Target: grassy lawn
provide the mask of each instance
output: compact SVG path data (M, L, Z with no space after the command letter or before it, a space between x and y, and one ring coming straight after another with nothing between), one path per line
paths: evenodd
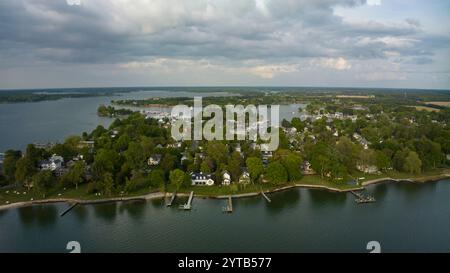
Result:
M17 189L4 190L0 190L0 205L5 205L7 201L10 203L24 202L34 200L34 201L48 199L66 198L69 199L94 200L98 200L107 198L122 197L131 197L145 195L158 190L151 190L147 188L128 194L121 195L117 194L109 197L104 195L98 196L91 194L87 194L87 184L83 184L79 185L78 189L72 188L68 188L67 190L59 189L54 189L50 191L44 196L33 191L29 191L25 188L21 187ZM20 194L13 193L15 191L19 192Z
M335 182L324 179L317 175L312 175L314 176L306 176L301 179L297 184L304 184L316 186L323 186L331 188L333 188L341 190L346 190L354 188L357 188L357 186L349 185L344 181L340 182Z

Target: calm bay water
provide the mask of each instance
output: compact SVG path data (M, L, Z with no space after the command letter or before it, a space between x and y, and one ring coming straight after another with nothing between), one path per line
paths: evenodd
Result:
M68 241L80 241L83 252L367 252L366 247L368 241L380 241L383 252L450 252L450 180L421 185L407 183L381 184L369 187L367 191L378 199L374 204L356 205L352 195L318 190L298 189L272 194L270 204L260 197L234 200L235 213L227 215L221 212L224 200L194 199L194 210L190 212L180 211L175 208L166 208L160 200L126 203L80 206L60 219L59 215L68 205L64 204L36 206L5 211L0 211L0 252L66 252L65 247Z
M144 99L158 97L162 98L166 97L223 96L233 95L225 92L189 92L181 91L173 92L164 90L160 91L153 90L151 91L141 91L118 94L118 96L91 97L85 98L70 98L53 101L47 101L31 103L0 104L0 153L9 149L25 149L27 144L32 143L62 142L67 136L74 135L81 135L83 131L90 132L99 125L106 127L113 121L109 118L102 118L97 116L97 107L102 104L108 105L111 100L126 99ZM280 117L290 119L295 116L299 116L298 109L302 104L289 105L281 106L280 111Z

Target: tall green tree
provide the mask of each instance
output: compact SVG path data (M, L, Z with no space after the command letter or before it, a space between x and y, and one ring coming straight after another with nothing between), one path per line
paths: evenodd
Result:
M17 183L22 183L25 185L29 184L30 181L33 175L37 172L37 168L35 166L34 162L27 156L26 156L19 159L16 164L15 177L16 184Z
M303 161L300 155L290 152L287 156L281 159L281 162L288 174L288 180L292 182L300 180L302 177L301 169L300 168Z
M376 154L376 165L379 170L383 170L386 171L390 166L391 168L391 159L382 151L377 151Z
M352 142L348 137L344 136L342 137L341 137L336 145L336 154L339 161L346 167L348 171L350 171L354 170L356 166L356 162L358 158L358 153L360 149L358 149L357 145Z
M10 183L14 182L15 178L16 166L17 162L22 156L22 155L21 151L20 151L9 150L5 152L5 156L3 166L4 174L6 178L6 180Z
M313 169L320 174L322 178L326 176L326 174L330 173L332 168L332 152L330 148L328 147L326 143L322 142L318 142L312 149L311 156L311 164Z
M37 191L37 193L42 194L44 199L48 189L49 189L53 186L54 186L56 180L52 172L48 170L44 170L39 172L34 175L33 175L32 179L33 189Z
M405 160L404 170L412 174L417 174L421 172L422 162L419 157L417 153L411 150Z
M128 148L125 153L125 158L129 165L133 170L140 170L145 166L145 162L146 158L144 156L143 150L140 144L135 142L131 142L128 147Z
M169 177L171 184L175 186L178 191L182 185L184 180L185 174L182 170L176 169L172 171L171 170Z
M246 161L246 165L251 178L252 182L256 182L260 177L263 172L264 172L264 168L263 163L261 158L253 157L249 157Z
M233 181L238 181L239 178L241 174L241 168L243 164L243 160L240 154L236 152L234 152L228 161L228 170L230 173L231 177Z
M70 169L68 172L61 177L61 183L64 185L75 185L76 189L78 189L78 185L82 183L84 179L85 169L86 171L86 164L82 161L77 161Z
M107 196L111 196L113 194L114 190L114 181L113 176L111 173L107 172L105 174L104 172L103 178L101 182L102 193Z
M156 170L152 170L150 174L150 180L152 185L156 187L165 186L165 181L166 183L164 171L160 169L154 169Z
M270 183L275 184L282 184L287 182L288 180L288 173L285 168L280 162L276 161L269 163L269 164L265 174L265 178L267 178Z

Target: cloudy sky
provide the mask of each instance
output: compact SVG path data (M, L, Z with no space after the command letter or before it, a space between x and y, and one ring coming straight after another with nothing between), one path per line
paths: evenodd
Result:
M23 88L121 86L195 86L228 85L382 87L450 89L450 0L205 0L0 0L0 89Z

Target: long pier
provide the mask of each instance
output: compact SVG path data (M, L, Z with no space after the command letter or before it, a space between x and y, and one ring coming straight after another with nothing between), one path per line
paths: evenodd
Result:
M265 198L268 203L271 203L271 199L263 192L265 191L261 191L262 196Z
M179 209L186 210L191 210L192 208L192 201L194 196L194 192L192 190L191 192L187 203L183 205L180 205Z
M67 209L60 214L60 217L63 217L64 216L79 204L80 203L75 203L72 205Z
M177 192L175 191L172 195L170 200L166 205L167 207L171 207L173 203L176 198Z
M226 213L232 213L233 211L232 198L230 195L228 198L228 204L227 206L223 208L223 212Z

